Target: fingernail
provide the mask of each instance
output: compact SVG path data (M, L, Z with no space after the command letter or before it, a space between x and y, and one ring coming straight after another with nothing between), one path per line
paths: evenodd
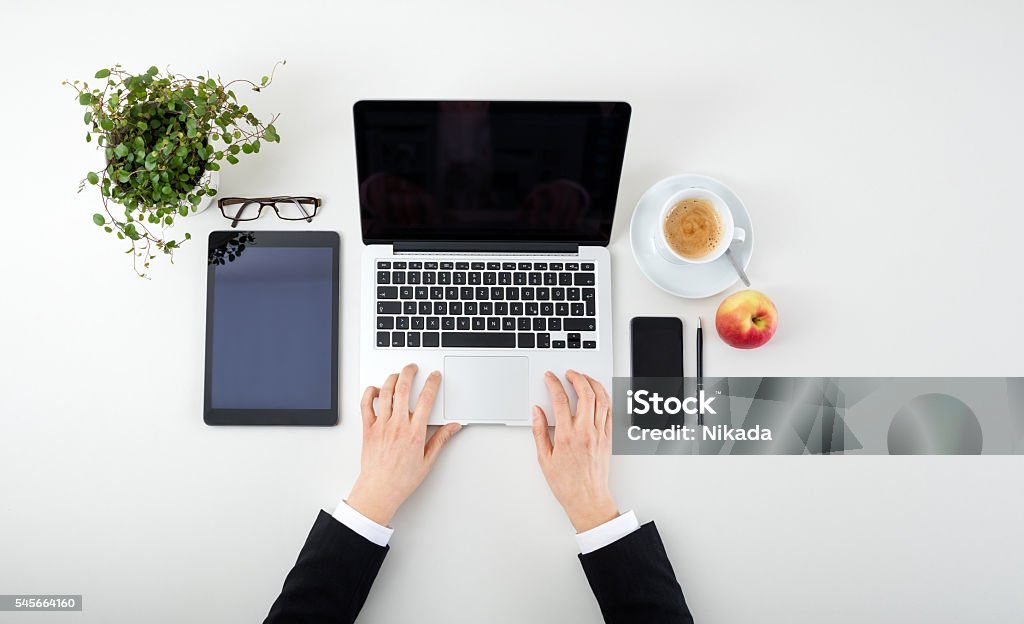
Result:
M533 421L539 420L541 416L540 413L540 409L538 405L533 405L531 411L531 417Z
M440 377L441 375L440 371L436 370L435 370L430 373L431 378L432 377Z
M555 377L555 375L552 371L548 370L545 373L546 376Z

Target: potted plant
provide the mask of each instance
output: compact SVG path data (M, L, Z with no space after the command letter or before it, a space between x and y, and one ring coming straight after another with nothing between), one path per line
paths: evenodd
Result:
M177 219L207 208L217 191L221 162L237 164L241 155L259 153L262 143L281 141L274 125L276 115L265 124L239 102L233 89L242 84L258 92L272 83L274 72L283 61L257 83L247 80L222 81L219 77L201 76L189 77L152 67L143 74L130 73L118 65L95 72L99 87L77 80L63 83L76 90L79 103L85 107L86 142L94 141L103 150L105 167L88 173L78 188L80 192L87 184L99 187L104 211L91 216L95 224L129 244L135 272L144 278L157 253L172 255L191 234L185 233L182 240L165 238L165 232Z

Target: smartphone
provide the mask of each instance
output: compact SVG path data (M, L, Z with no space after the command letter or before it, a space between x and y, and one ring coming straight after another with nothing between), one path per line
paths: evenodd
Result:
M645 377L667 377L680 378L684 376L683 350L683 329L681 319L673 317L634 317L631 321L631 376L636 378Z

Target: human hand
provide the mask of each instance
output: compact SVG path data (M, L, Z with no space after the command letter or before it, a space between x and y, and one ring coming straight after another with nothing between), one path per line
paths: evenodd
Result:
M409 411L410 394L413 380L418 370L416 364L409 364L398 374L391 374L380 388L370 386L364 392L361 403L363 426L363 437L360 473L346 503L358 512L381 525L388 525L398 508L422 483L445 443L460 429L461 425L453 423L442 426L427 440L427 421L435 400L442 376L437 370L431 373L420 393L413 411ZM376 412L374 408L374 399L379 399Z
M554 442L549 436L547 416L539 406L534 406L532 412L532 425L540 466L550 489L567 514L576 531L580 533L596 527L618 516L619 512L608 485L612 427L611 401L604 387L594 379L571 370L566 373L567 379L573 386L577 395L577 408L575 416L571 415L568 397L560 380L550 371L545 374L545 382L552 400L555 422Z

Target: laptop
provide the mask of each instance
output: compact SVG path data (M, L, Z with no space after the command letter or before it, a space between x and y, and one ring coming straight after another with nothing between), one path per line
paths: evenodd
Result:
M552 419L543 373L549 369L561 377L568 368L588 374L611 388L613 354L610 258L608 252L631 109L621 102L461 101L374 101L356 102L354 116L362 240L361 385L378 385L409 362L418 364L420 372L412 389L415 397L431 370L443 371L442 383L429 423L529 425L532 404L541 405Z

